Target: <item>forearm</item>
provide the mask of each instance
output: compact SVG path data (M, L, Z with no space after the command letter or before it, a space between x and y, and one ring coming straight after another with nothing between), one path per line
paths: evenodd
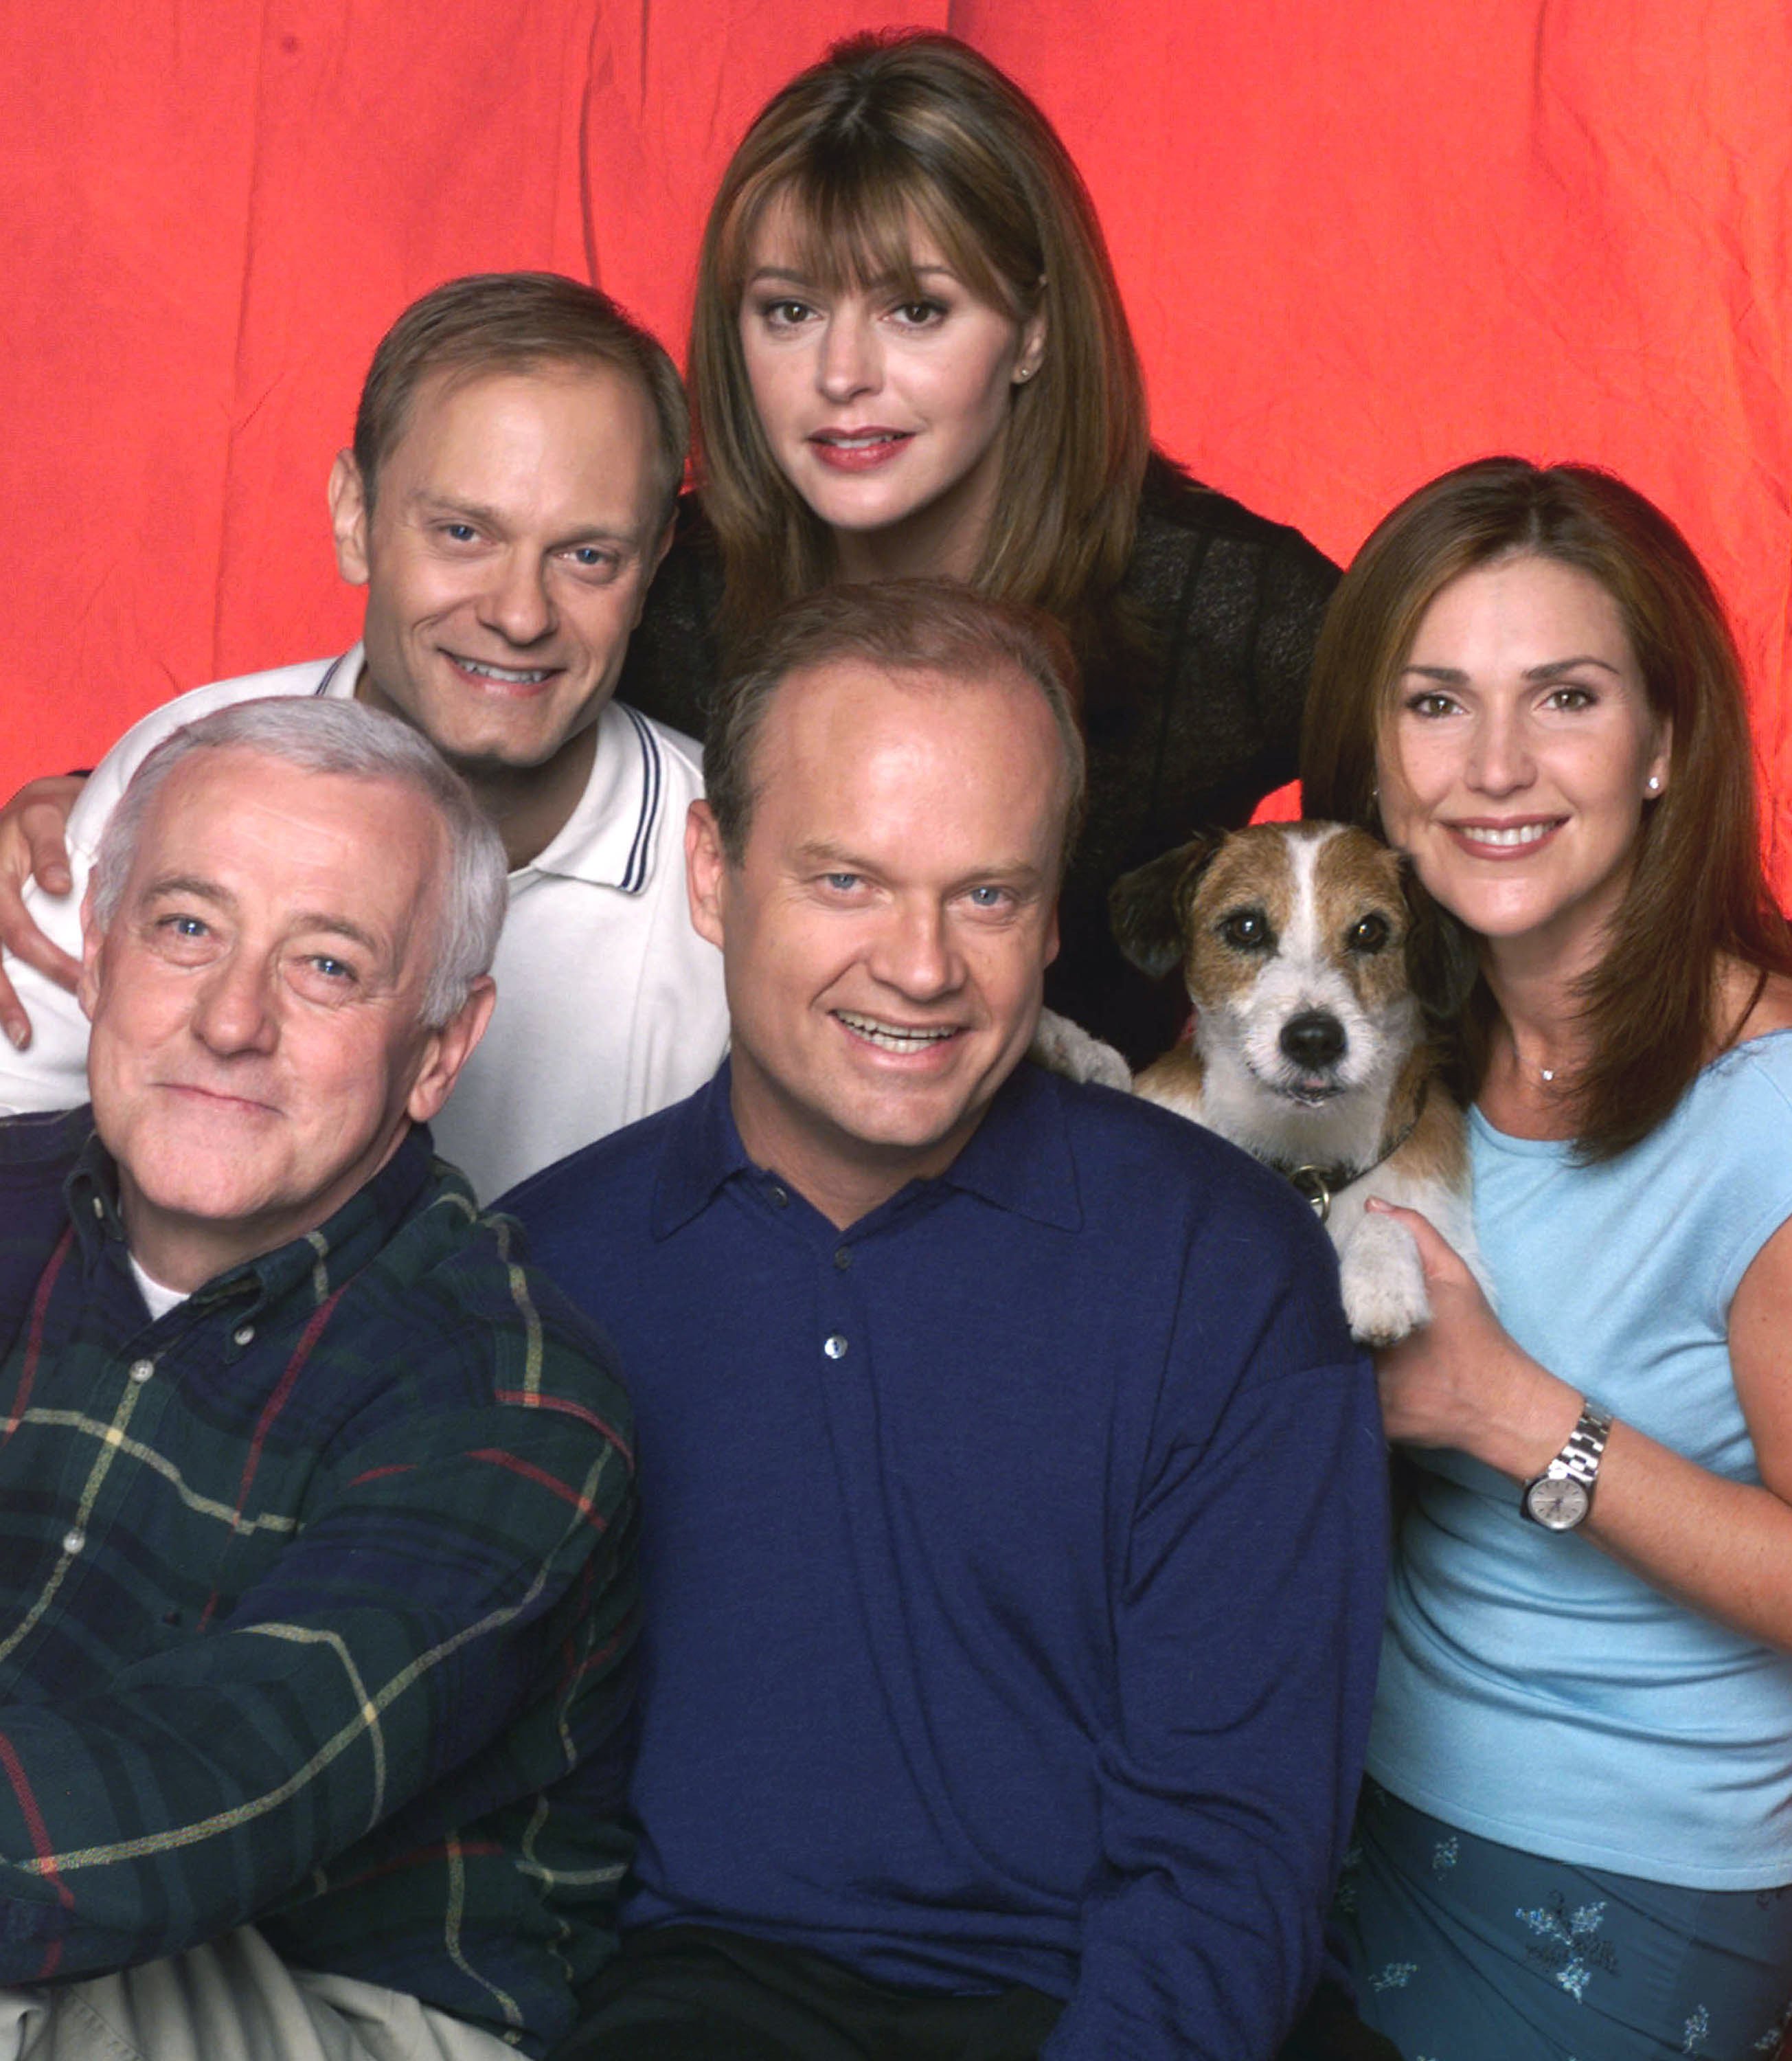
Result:
M1770 1488L1720 1476L1635 1429L1618 1417L1602 1459L1592 1508L1581 1531L1585 1538L1656 1587L1702 1614L1774 1647L1792 1651L1792 1507ZM1514 1523L1522 1522L1518 1505L1523 1485L1545 1471L1572 1434L1582 1407L1582 1394L1504 1339L1496 1357L1484 1367L1479 1408L1461 1430L1460 1447L1513 1483Z
M1599 1468L1597 1490L1582 1535L1646 1581L1693 1610L1774 1647L1792 1651L1792 1508L1770 1488L1721 1477L1618 1419L1615 1420ZM1522 1399L1486 1422L1472 1455L1505 1475L1514 1483L1514 1522L1522 1522L1517 1507L1522 1485L1545 1471L1572 1433L1582 1402L1580 1393L1531 1361L1534 1373Z

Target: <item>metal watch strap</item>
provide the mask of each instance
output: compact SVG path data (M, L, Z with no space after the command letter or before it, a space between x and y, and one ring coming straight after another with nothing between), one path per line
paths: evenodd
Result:
M1573 1476L1590 1491L1594 1484L1601 1460L1613 1423L1612 1416L1590 1398L1583 1397L1582 1413L1566 1443L1546 1471L1550 1477Z
M1602 1455L1613 1425L1613 1416L1590 1398L1583 1396L1581 1414L1566 1443L1543 1472L1526 1485L1521 1505L1528 1515L1530 1491L1541 1483L1573 1479L1585 1490L1590 1506Z

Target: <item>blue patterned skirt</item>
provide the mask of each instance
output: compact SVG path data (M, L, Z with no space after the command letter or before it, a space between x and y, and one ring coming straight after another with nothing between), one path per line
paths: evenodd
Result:
M1360 2014L1413 2061L1653 2061L1686 2054L1722 2061L1771 2061L1792 2019L1792 1885L1761 1891L1712 1892L1669 1886L1535 1857L1461 1831L1411 1807L1372 1781L1366 1783L1338 1900L1338 1920L1349 1944Z

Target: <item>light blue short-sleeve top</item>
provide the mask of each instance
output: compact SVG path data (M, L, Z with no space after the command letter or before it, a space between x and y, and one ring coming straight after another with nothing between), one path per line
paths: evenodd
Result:
M1420 1453L1418 1492L1403 1525L1390 1598L1369 1769L1396 1795L1462 1828L1524 1851L1666 1883L1722 1891L1792 1883L1792 1659L1684 1608L1574 1535L1554 1535L1521 1520L1514 1484L1458 1452ZM1741 1045L1706 1067L1663 1125L1614 1163L1578 1166L1567 1144L1514 1139L1471 1116L1475 1222L1503 1323L1526 1351L1636 1428L1724 1477L1758 1483L1757 1458L1734 1391L1726 1341L1730 1303L1751 1260L1792 1211L1792 1030Z

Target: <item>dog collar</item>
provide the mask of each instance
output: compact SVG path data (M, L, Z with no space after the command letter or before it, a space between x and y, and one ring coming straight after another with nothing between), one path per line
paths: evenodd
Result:
M1279 1160L1270 1163L1311 1206L1322 1224L1328 1221L1332 1203L1337 1195L1384 1163L1411 1137L1425 1110L1430 1083L1422 1083L1413 1118L1375 1159L1360 1167L1342 1162L1326 1164L1306 1163L1291 1166Z

